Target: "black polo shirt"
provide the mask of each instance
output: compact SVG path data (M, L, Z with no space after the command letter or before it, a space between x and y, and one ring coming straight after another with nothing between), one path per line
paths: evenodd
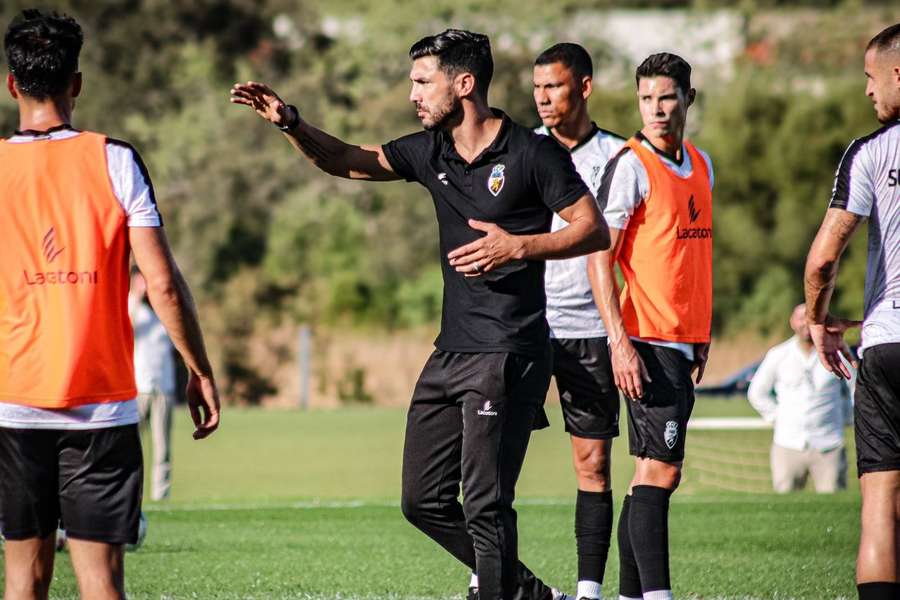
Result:
M530 129L515 123L500 111L495 111L503 120L497 138L470 164L459 156L449 133L442 131L421 131L384 144L383 150L394 172L409 181L419 182L430 191L436 208L444 285L441 331L434 345L439 349L450 352L513 352L532 355L544 353L549 335L545 318L544 261L523 261L510 263L483 276L468 278L450 266L447 253L484 235L467 224L470 218L496 224L511 234L549 233L553 211L563 210L590 192L576 171L568 153L550 137L536 134Z

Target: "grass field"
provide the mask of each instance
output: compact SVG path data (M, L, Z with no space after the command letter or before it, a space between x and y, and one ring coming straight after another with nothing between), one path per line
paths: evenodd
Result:
M404 410L363 408L310 413L243 410L227 411L220 431L210 441L192 442L186 412L177 416L174 451L175 477L171 501L146 504L150 534L141 550L127 557L129 598L220 598L224 599L341 598L459 598L466 589L468 571L403 520L398 505ZM853 565L860 497L854 480L849 491L826 498L805 492L788 497L723 491L711 479L692 476L689 460L683 489L674 497L670 516L673 582L677 598L829 600L854 596ZM535 434L518 489L521 558L550 584L572 590L576 575L573 523L575 485L557 406L548 406L553 428ZM689 458L693 443L725 456L766 451L771 431L733 433L696 431L688 437ZM631 473L625 437L615 443L613 471L617 508ZM752 415L744 402L698 400L696 416ZM67 557L59 555L53 598L75 598L75 585ZM615 599L618 566L614 540L603 593ZM743 478L724 462L722 480Z

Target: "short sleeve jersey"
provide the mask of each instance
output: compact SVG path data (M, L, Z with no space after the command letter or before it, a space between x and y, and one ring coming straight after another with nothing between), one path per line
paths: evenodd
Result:
M88 404L65 410L45 409L16 404L0 403L0 427L39 429L75 430L111 427L136 423L139 419L136 399L123 402ZM126 215L128 227L162 227L162 219L157 207L153 186L146 168L137 151L127 143L107 137L106 155L107 168L114 193ZM18 132L6 141L12 143L29 143L36 140L64 140L81 134L78 130L61 127L43 132Z
M869 219L868 236L868 251L864 306L864 322L862 330L862 347L867 348L875 345L900 342L900 121L895 121L866 136L853 141L846 151L837 170L830 207L842 209Z
M545 289L547 297L547 318L552 337L562 339L586 339L606 336L606 330L595 303L587 273L587 257L583 256L570 259L547 261L545 277ZM622 137L593 125L591 132L578 144L570 149L560 145L569 153L579 175L595 196L599 189L604 168L609 159L619 151L625 142ZM564 227L567 223L558 215L554 215L550 231L556 231ZM543 126L534 130L542 135L553 136L549 130Z
M444 286L441 331L434 345L440 350L451 352L512 352L535 356L545 351L549 335L545 316L544 261L513 261L480 277L466 277L449 265L448 253L483 236L482 232L469 226L468 219L493 223L512 234L539 234L549 232L553 213L565 209L590 192L577 173L568 154L554 141L514 122L498 110L494 112L503 119L500 130L493 142L469 164L459 156L449 133L442 131L422 131L384 144L384 152L394 172L408 181L419 182L431 192L436 211Z

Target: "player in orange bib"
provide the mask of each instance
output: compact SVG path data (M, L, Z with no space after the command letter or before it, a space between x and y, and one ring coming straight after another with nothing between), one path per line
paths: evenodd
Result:
M598 195L611 231L611 249L591 255L588 264L600 312L607 328L615 383L627 398L630 452L635 458L636 471L621 510L618 531L620 559L620 600L672 600L669 570L668 537L668 500L679 483L684 455L686 427L694 402L692 372L696 369L699 383L708 357L712 307L712 166L708 156L684 138L687 112L696 95L690 84L690 65L680 57L665 52L648 57L636 70L638 100L643 127L607 165ZM617 262L625 282L620 294L613 271Z
M10 71L6 85L19 110L19 131L0 143L0 287L0 528L4 537L4 599L47 598L52 577L57 524L64 525L81 597L95 599L124 599L123 545L137 541L143 476L133 360L133 334L127 310L130 252L147 281L149 299L191 372L187 393L198 439L213 433L218 424L219 400L190 293L173 260L163 229L149 176L137 152L126 143L71 127L72 112L83 81L77 65L84 34L71 17L26 10L10 24L5 36L5 50Z

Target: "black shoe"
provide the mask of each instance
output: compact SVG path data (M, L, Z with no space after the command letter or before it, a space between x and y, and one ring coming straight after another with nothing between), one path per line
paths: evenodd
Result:
M479 594L478 587L474 587L470 586L467 591L466 600L479 600Z

